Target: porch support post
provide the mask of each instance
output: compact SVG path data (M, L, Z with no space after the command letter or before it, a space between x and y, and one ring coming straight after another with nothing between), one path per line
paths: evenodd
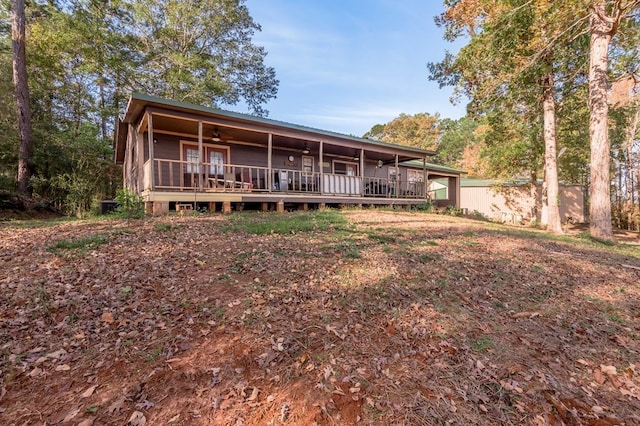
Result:
M364 148L360 148L360 167L359 165L360 172L360 196L364 196L364 174L365 176L364 169Z
M320 180L319 185L320 193L324 195L324 179L323 152L323 148L324 148L322 139L321 141L320 139L319 148L319 160Z
M203 186L203 182L204 164L203 157L204 159L203 140L203 125L202 121L198 121L198 141L199 159L198 187L202 192Z
M150 166L150 172L151 176L149 176L150 185L152 192L155 188L155 183L154 160L154 149L153 151L154 146L153 141L154 139L152 114L148 112L148 146ZM138 153L142 156L143 156L143 153Z
M426 198L427 190L427 166L426 168L427 160L428 157L427 157L426 155L423 159L423 186L424 186L423 190L424 190L423 194L424 194L423 198Z
M266 180L268 187L268 192L271 193L273 188L272 181L273 178L272 163L273 136L270 132L268 135L268 160L267 169L268 167Z
M400 187L400 183L401 181L400 176L401 176L398 164L399 163L399 159L398 154L395 154L395 161L396 179L395 186L396 186L395 190L394 195L395 198L399 198Z

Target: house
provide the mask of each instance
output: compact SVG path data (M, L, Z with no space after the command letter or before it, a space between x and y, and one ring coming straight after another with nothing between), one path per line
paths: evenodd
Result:
M330 132L264 118L164 99L142 94L133 94L123 115L118 119L115 144L115 161L123 166L124 187L143 197L148 212L157 213L193 206L225 211L250 207L283 210L285 205L302 208L336 205L386 205L409 206L429 202L428 179L446 179L454 189L459 187L460 172L431 165L427 161L434 151L407 147ZM459 205L459 192L449 190L450 198L437 201L438 205Z
M542 205L541 195L542 191L542 183L538 183L532 192L529 180L518 180L511 182L500 182L496 180L463 178L460 182L460 207L468 212L475 211L490 219L505 222L518 222L535 220L541 221L546 213L546 209ZM568 221L580 223L585 222L585 197L582 185L560 184L559 189L560 198L559 203L560 217L563 222Z

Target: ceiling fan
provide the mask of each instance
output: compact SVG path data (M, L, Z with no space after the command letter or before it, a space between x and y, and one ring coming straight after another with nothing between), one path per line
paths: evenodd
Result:
M219 142L223 141L222 135L217 127L215 127L212 134L212 141L215 142Z

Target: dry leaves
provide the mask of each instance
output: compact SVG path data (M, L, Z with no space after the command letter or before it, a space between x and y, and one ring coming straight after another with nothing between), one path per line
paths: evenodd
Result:
M534 424L632 424L640 407L640 381L636 372L639 333L633 313L640 311L636 269L618 266L637 262L632 257L587 246L495 229L455 218L396 212L354 212L345 213L353 225L333 225L339 229L282 235L251 235L241 232L222 232L218 227L237 217L161 217L138 222L76 222L35 229L16 227L0 234L0 283L0 350L3 357L0 423L61 423L86 425L209 424L430 424L434 418L449 424L518 424L526 417ZM89 237L96 234L111 236L99 249L62 257L46 250L43 241ZM14 246L29 256L15 256Z

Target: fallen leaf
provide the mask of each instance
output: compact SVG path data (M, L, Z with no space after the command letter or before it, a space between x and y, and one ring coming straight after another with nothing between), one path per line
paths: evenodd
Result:
M608 375L617 375L617 371L615 366L600 365L601 372Z
M112 324L115 320L113 314L110 312L105 312L101 315L101 319L104 323L108 324Z
M258 395L259 391L257 387L254 387L251 394L247 399L248 401L252 401L256 399Z
M87 398L93 395L94 392L98 385L93 385L83 392L81 396L83 398Z
M67 364L64 364L56 366L55 371L68 371L72 368Z
M115 413L120 411L124 402L126 397L123 395L117 399L108 407L107 412L111 414Z
M605 383L606 379L606 377L599 371L601 370L594 369L593 373L595 382L601 385Z
M536 311L524 311L526 312L521 312L513 314L512 317L513 318L515 319L529 317L531 318L536 317L540 315L540 313Z
M59 350L52 352L46 355L47 358L54 359L59 359L63 357L63 356L67 354L67 351L63 349L59 349Z
M77 407L73 409L65 416L65 417L62 422L65 423L65 422L69 422L74 418L77 416L81 409L81 407Z
M156 405L152 402L145 399L145 400L135 405L136 408L146 409L147 410L155 406Z
M145 426L146 424L146 419L143 413L139 411L134 411L130 417L127 423L127 426Z

